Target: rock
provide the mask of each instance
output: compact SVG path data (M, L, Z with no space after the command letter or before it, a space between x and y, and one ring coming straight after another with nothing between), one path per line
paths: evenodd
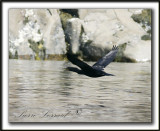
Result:
M124 52L125 56L128 56L138 62L151 61L151 42L150 40L146 41L140 40L138 42L134 43L136 45L131 44L127 44L126 49Z
M30 56L30 58L33 58L34 54L33 50L32 49L28 47L29 46L25 44L20 46L19 46L17 50L18 52L18 56Z
M79 52L80 42L81 25L81 20L78 18L72 18L68 20L66 24L65 34L67 41L69 44L69 49L71 53L76 54Z
M10 50L13 55L15 55L15 52L18 51L18 55L32 55L33 53L33 52L29 47L24 41L26 41L23 39L27 38L22 34L21 30L24 28L24 19L25 21L24 14L25 10L23 9L10 9L9 12L9 42Z
M31 40L38 43L42 41L43 45L41 45L46 51L47 55L53 55L55 54L62 55L66 53L66 46L64 37L64 33L62 27L58 11L57 9L10 9L9 14L9 39L11 52L13 49L13 53L16 49L18 51L18 55L33 55L37 54L38 55L32 47L30 42L27 40ZM38 45L34 48L38 48L39 44Z
M140 39L146 34L146 30L143 29L140 24L134 21L131 17L136 10L120 9L79 9L79 16L82 21L82 25L83 25L86 36L88 40L92 41L89 48L89 45L83 47L87 47L88 50L92 50L93 46L96 50L100 50L101 54L95 51L88 51L88 54L84 54L90 56L90 55L94 56L98 58L100 54L102 55L112 48L113 45L121 46L122 44L126 43L126 47L124 51L120 51L123 57L120 57L116 60L118 61L135 62L136 60L141 60L146 59L150 60L152 58L147 54L151 54L151 50L150 49L151 45L151 41L149 41L145 42ZM135 54L136 51L140 52L140 48L141 46L141 50L144 46L148 52L142 53L144 54L138 53L139 55L135 55L136 53ZM132 48L134 51L131 52L130 48ZM85 50L85 52L87 52L85 48L81 50ZM128 50L130 50L130 54L129 52ZM148 44L143 44L146 43Z
M151 36L149 35L143 35L141 38L141 40L146 40L144 41L148 40L151 40Z
M58 11L57 9L51 9L47 10L43 9L35 9L34 11L36 15L36 19L38 24L40 25L41 31L43 33L44 45L45 46L47 50L47 54L65 54L66 52L66 46L64 36L64 34L61 23Z
M37 56L37 59L41 59L44 54L46 59L51 59L57 56L60 60L62 54L63 59L67 48L68 48L71 53L76 54L80 56L85 60L96 60L103 56L111 50L113 45L116 45L120 47L119 51L118 56L114 61L127 62L131 62L140 61L151 60L151 25L151 10L133 9L59 9L61 10L55 9L9 9L9 39L10 57L15 55L15 51L17 51L18 56L22 55L27 57L32 56ZM29 42L30 39L33 42ZM143 49L145 51L142 53Z
M20 34L18 34L20 29L23 27L23 22L24 18L22 14L22 11L25 11L22 9L9 9L9 31L10 37L11 35L13 40L13 37L16 37Z
M74 17L70 14L65 12L62 11L64 10L60 10L60 13L59 13L62 25L64 32L66 28L66 24L69 19L73 18Z
M79 18L78 9L60 9L61 12L64 12L69 14L73 17L75 18Z
M83 26L86 33L90 40L94 41L94 44L98 46L107 47L111 46L111 48L113 44L117 44L118 45L119 43L121 44L126 42L129 41L130 37L129 37L127 41L126 37L130 36L136 37L135 36L141 37L145 32L139 25L138 23L134 22L132 18L131 17L132 14L126 9L104 9L100 10L92 9L92 10L86 9L87 11L89 10L89 12L88 14L87 12L85 17L83 13ZM125 42L119 42L124 40L121 39L125 39L125 41ZM84 9L79 9L82 10L86 10ZM81 15L80 13L80 17L81 19Z

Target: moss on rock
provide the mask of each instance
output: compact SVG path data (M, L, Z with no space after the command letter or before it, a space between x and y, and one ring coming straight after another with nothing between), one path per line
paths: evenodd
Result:
M10 50L9 53L9 59L12 59L13 57L13 56Z
M30 44L30 46L29 46L33 51L34 53L35 51L35 60L39 60L43 59L44 61L46 53L46 48L43 46L44 42L43 40L42 40L38 42L32 41L34 40L29 39L28 41Z
M68 20L72 18L76 18L79 17L78 13L78 9L62 9L58 10L60 11L60 17L62 25L63 31L64 29L65 36L65 40L66 44L67 52L71 52L71 51L70 43L71 45L70 41L71 43L70 36L68 34L68 32L66 30L67 24L71 24L72 23L67 23Z
M26 25L29 21L28 17L25 17L23 21L23 24Z
M141 23L142 28L144 28L146 30L147 34L148 35L143 35L141 38L141 40L151 40L151 9L143 9L141 14L134 14L131 16L133 19L135 21L139 23Z
M142 13L140 14L134 14L131 16L133 19L135 21L139 23L143 23L147 22L148 25L151 25L151 9L143 9Z
M37 54L39 53L38 43L30 39L28 41L30 44L30 46L29 46L33 51L34 52Z
M66 28L66 26L67 20L72 18L72 15L62 11L60 11L60 17L62 25L63 30L67 29Z
M143 35L141 38L141 40L146 40L144 41L148 40L151 40L151 36L149 35Z
M18 59L25 60L31 60L32 58L32 56L30 55L20 55L19 54Z
M18 59L18 51L16 49L14 59Z
M67 59L65 54L57 55L59 54L49 54L45 60L55 60L59 61L66 60Z
M118 46L119 49L115 59L114 62L134 62L134 63L137 61L124 55L124 51L126 50L127 43L124 43Z
M9 59L18 59L18 51L16 49L15 54L12 54L10 50L9 52Z

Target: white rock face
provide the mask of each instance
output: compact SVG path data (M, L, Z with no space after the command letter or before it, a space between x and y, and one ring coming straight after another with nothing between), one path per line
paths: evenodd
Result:
M78 9L79 17L81 18L72 18L68 20L65 32L69 37L72 53L78 53L80 45L81 25L84 29L84 32L81 37L84 44L86 42L89 40L92 41L92 45L97 47L101 47L103 49L111 49L113 45L120 45L124 43L127 43L126 49L124 53L127 57L132 58L139 61L151 60L151 41L149 40L145 41L140 38L147 33L146 32L151 28L147 26L147 29L143 29L140 24L139 24L132 19L131 16L133 13L138 14L142 13L142 9ZM42 40L44 41L44 45L47 54L66 54L66 47L64 31L63 31L59 14L59 10L55 9L11 9L9 11L9 50L14 54L16 49L18 51L18 55L33 55L34 53L29 46L28 40L30 39L36 42ZM91 50L88 47L87 50Z
M59 15L56 9L50 9L50 13L48 9L10 9L9 12L9 35L10 47L10 51L15 52L13 51L18 50L18 55L32 55L33 51L29 48L30 43L28 43L29 38L35 42L37 42L43 40L45 45L47 54L64 54L66 51L66 46L64 38L64 34L62 29L60 20Z
M27 41L23 40L26 38L23 33L22 31L24 27L23 20L24 22L24 16L23 12L26 10L22 9L9 9L9 49L13 55L17 49L19 55L26 55L30 54L29 55L33 53L33 51L29 48L25 42ZM23 44L24 42L26 45L25 47Z
M114 45L119 45L125 43L129 43L126 48L125 55L138 61L146 59L151 60L151 42L150 40L146 41L141 40L141 36L145 35L146 31L142 28L140 24L136 23L130 16L134 13L140 13L141 9L132 9L134 10L126 9L79 9L79 14L80 18L83 22L82 23L84 27L84 29L88 38L93 41L92 45L93 44L99 47L112 49L110 48ZM143 53L141 53L143 49L145 49Z
M148 41L139 40L137 44L136 42L134 46L130 44L128 44L124 53L126 56L130 56L130 58L134 58L137 62L141 62L150 61L151 59L151 43L152 42Z
M78 53L80 44L79 39L80 41L81 26L81 20L77 18L74 18L70 19L67 21L65 33L67 36L70 42L71 46L70 47L73 54L74 52L74 54Z
M12 36L16 37L17 35L18 37L18 33L21 28L22 28L23 24L23 18L24 18L21 12L23 10L19 9L9 9L9 33L13 35Z
M64 54L66 51L66 46L65 41L64 34L61 23L59 15L57 11L57 9L50 9L51 15L47 9L35 9L36 17L37 22L40 24L41 30L43 33L43 37L45 44L45 46L47 50L47 54Z

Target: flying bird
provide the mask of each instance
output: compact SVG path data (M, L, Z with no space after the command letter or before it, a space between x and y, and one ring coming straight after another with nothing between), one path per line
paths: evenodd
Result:
M104 72L104 68L113 61L116 56L117 52L118 52L118 48L117 46L113 46L111 51L99 60L92 66L91 66L75 57L72 55L68 53L67 52L67 57L70 62L75 65L79 67L80 69L73 67L68 67L67 69L70 71L77 72L75 73L86 75L90 77L95 77L108 76L112 76L114 75Z

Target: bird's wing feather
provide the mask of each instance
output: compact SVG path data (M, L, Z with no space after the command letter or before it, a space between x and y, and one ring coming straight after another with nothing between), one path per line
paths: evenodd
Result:
M113 61L116 56L116 55L118 51L118 47L114 46L113 46L112 50L107 54L99 60L92 66L93 68L98 70L102 70L109 64Z
M83 71L88 72L94 71L94 69L90 66L84 62L78 59L72 55L71 56L68 52L67 54L67 57L68 59L71 63L76 65L82 69Z

